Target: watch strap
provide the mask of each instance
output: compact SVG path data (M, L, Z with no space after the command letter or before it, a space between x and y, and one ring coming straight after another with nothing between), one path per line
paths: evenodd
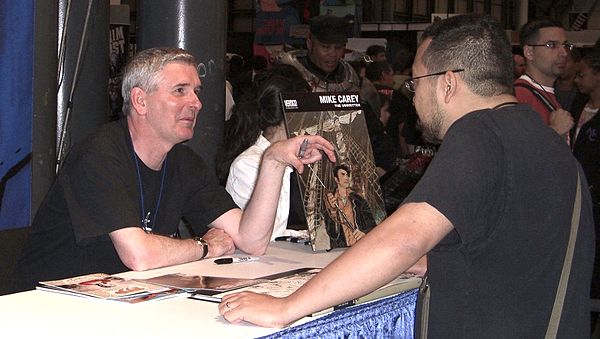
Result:
M202 254L200 258L198 259L200 260L204 259L208 254L209 249L208 247L208 243L201 237L194 237L194 239L198 245L202 248Z

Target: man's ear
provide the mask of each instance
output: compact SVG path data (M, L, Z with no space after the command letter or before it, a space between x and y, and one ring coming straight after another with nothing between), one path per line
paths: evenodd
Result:
M130 97L131 105L134 109L137 114L141 115L145 115L146 113L146 92L140 88L139 87L135 87L131 90Z
M312 46L312 35L309 33L306 39L306 45L308 50L311 50Z
M452 72L446 72L445 74L441 76L442 79L441 83L442 89L441 89L443 92L444 102L449 102L449 100L456 92L458 81L456 73Z
M526 45L523 48L523 54L526 60L532 60L534 56L534 54L532 46Z

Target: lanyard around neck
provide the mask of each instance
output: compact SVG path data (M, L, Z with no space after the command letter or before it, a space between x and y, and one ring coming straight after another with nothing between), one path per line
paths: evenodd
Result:
M161 170L161 182L159 192L151 225L149 227L150 221L151 212L149 210L145 216L144 213L146 213L145 204L143 184L142 179L138 157L133 146L132 140L129 134L129 139L132 151L132 157L134 161L137 175L140 194L140 199L141 211L140 215L142 228L146 233L152 233L155 225L159 208L161 201L164 185L167 169L167 165L168 157L165 157L165 160Z

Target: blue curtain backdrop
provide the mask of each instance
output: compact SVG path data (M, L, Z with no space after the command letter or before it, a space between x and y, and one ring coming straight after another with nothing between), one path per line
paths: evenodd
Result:
M31 166L33 99L33 42L34 20L34 0L0 0L0 230L12 228L24 227L30 225L31 195Z

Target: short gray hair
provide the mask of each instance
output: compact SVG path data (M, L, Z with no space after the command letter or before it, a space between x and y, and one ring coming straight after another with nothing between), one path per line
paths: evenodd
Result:
M123 74L122 89L123 102L122 113L125 116L129 115L132 108L130 100L130 95L131 91L134 87L138 87L148 92L154 91L158 86L160 80L158 74L167 64L176 62L177 63L189 64L196 67L197 63L194 57L186 51L178 48L160 47L143 50L136 54L132 60L127 65Z

